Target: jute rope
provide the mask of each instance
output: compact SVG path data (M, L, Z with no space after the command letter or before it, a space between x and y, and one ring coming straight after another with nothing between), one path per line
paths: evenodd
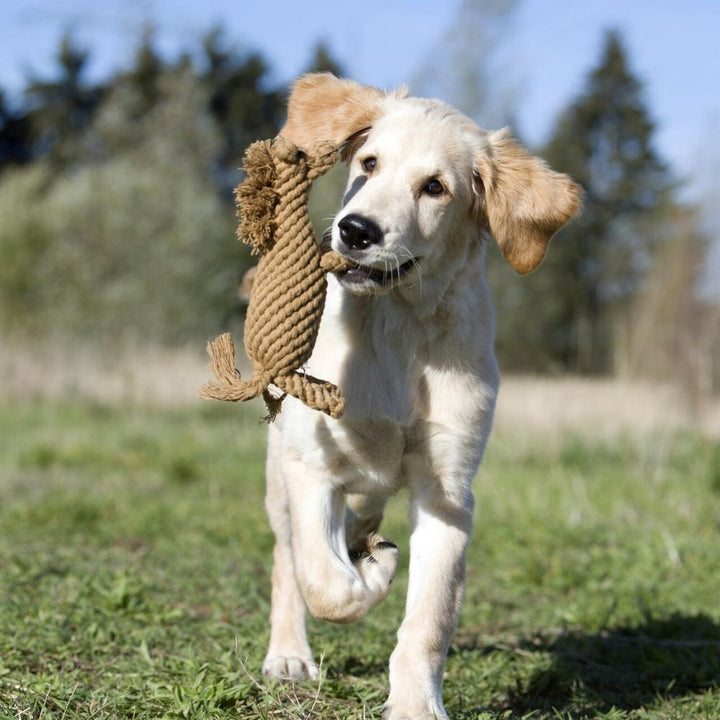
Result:
M244 162L247 177L236 189L236 198L241 219L237 233L261 255L253 283L245 324L244 344L253 368L253 376L243 381L235 365L235 350L231 335L224 334L208 344L209 368L217 379L204 384L200 397L232 401L244 401L262 394L268 407L268 420L272 420L280 410L283 397L277 398L269 390L270 385L335 418L343 414L344 402L340 390L333 384L311 377L300 370L310 357L315 343L324 306L327 283L326 274L352 267L352 263L331 251L323 253L315 238L307 207L312 182L338 162L338 151L331 145L324 142L305 153L281 136L272 141L258 141L247 149Z

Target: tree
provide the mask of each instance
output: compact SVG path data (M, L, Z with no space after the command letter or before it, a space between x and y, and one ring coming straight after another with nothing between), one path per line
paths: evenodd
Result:
M154 46L154 29L150 25L143 30L140 44L136 53L134 65L125 79L131 83L136 89L137 104L136 113L140 117L151 110L159 100L161 92L160 86L162 75L168 69Z
M542 365L560 367L581 372L608 372L613 370L613 331L618 315L627 311L660 247L671 239L667 219L674 213L673 184L670 173L653 148L653 126L642 95L642 84L631 72L623 43L617 31L607 32L600 62L590 75L584 92L562 113L550 141L541 152L553 168L570 174L586 189L585 212L553 241L545 265L524 286L525 299L533 309L524 316L533 327L530 332L536 345L531 357Z
M236 219L231 190L238 181L242 154L251 141L276 135L283 119L286 88L271 85L268 64L259 53L237 51L216 29L204 39L201 67L191 64L188 53L171 62L157 53L150 29L143 34L132 66L93 88L85 79L90 54L65 35L58 52L58 71L48 79L33 80L17 109L0 97L0 263L0 329L4 334L80 339L91 329L94 340L169 343L196 342L240 319L243 307L236 288L251 260L247 247L235 240ZM334 62L320 45L313 61L327 67Z
M513 114L515 91L508 68L504 67L501 55L503 38L507 36L508 26L519 0L463 0L457 14L436 45L427 55L431 59L422 64L411 84L414 93L442 98L488 128L497 128L509 124Z
M115 83L88 131L88 143L106 148L107 155L77 166L58 183L50 180L47 160L6 172L0 179L0 214L8 221L0 226L0 328L7 334L74 339L91 332L94 340L108 346L115 342L180 344L207 337L239 317L240 305L236 287L250 256L246 248L234 240L235 219L232 207L222 201L211 181L210 167L222 141L209 115L207 98L190 67L162 72L157 85L159 101L142 118L132 117L139 89L129 83Z
M699 282L707 259L708 239L700 230L701 225L697 208L677 206L673 216L667 218L667 231L673 235L658 251L642 285L627 313L616 325L621 342L616 342L617 369L624 377L649 379L673 383L685 390L685 396L695 409L700 409L703 398L711 393L715 382L713 366L716 362L720 332L717 310L701 295Z
M345 74L341 64L333 58L327 45L323 41L316 44L313 53L312 60L308 68L307 72L329 72L341 78Z
M64 167L73 160L75 144L90 124L92 117L102 98L102 89L87 86L83 79L89 56L88 52L79 48L70 35L63 35L57 57L60 72L56 80L36 80L30 83L26 93L29 110L27 117L32 154L37 157L49 156L56 166Z
M30 159L30 139L27 119L22 112L10 107L3 92L0 89L0 171L10 165L27 163Z
M284 91L268 88L269 66L259 53L242 54L225 42L222 31L216 27L206 35L203 41L204 69L199 80L208 93L210 111L224 138L223 146L218 156L216 172L219 184L224 195L230 199L232 189L239 180L239 168L245 148L252 142L261 138L273 137L279 130L283 111Z

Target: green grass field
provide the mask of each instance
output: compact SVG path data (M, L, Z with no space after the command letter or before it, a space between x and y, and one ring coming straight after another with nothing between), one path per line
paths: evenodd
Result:
M378 718L387 691L386 665L403 610L407 555L407 527L403 494L391 504L383 531L399 543L404 558L390 597L358 625L343 628L311 620L311 643L322 664L321 682L285 686L264 681L260 673L268 631L271 537L263 509L264 428L256 422L263 409L207 403L176 409L60 402L0 403L0 718L105 718ZM597 441L568 436L550 443L505 432L493 436L476 487L478 520L469 558L467 600L446 667L445 703L453 718L720 718L720 444L691 433Z

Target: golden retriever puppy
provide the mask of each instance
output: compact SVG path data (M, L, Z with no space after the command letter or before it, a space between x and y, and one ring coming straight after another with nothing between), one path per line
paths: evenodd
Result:
M383 716L388 720L446 718L442 697L443 665L463 600L466 551L473 523L472 484L489 437L499 379L493 347L494 311L483 271L487 244L494 240L509 263L523 275L539 266L552 235L579 210L579 186L527 153L506 131L489 132L441 101L407 97L405 91L383 92L326 74L310 74L295 82L282 134L302 148L324 139L344 145L350 175L342 206L331 227L331 247L358 265L331 278L319 336L307 372L338 384L347 400L344 417L335 421L287 397L282 414L270 428L267 467L267 510L276 539L272 585L271 636L263 672L275 678L316 677L317 671L305 630L305 612L339 623L354 622L388 594L398 559L397 547L377 534L387 499L404 488L409 494L410 543L409 582L405 613L389 663L390 689Z

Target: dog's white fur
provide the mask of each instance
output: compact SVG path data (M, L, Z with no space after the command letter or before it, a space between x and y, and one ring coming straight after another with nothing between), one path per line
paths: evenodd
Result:
M525 152L505 131L489 133L452 108L438 101L406 97L404 91L385 93L325 74L305 75L294 85L283 135L303 148L321 140L345 143L350 172L343 206L332 226L332 247L375 273L366 270L330 278L326 306L308 373L339 384L347 401L343 418L334 421L290 398L269 433L267 509L275 537L270 643L263 672L276 678L299 678L318 674L305 631L305 611L339 623L357 620L387 595L395 571L398 549L376 536L386 500L400 489L408 488L411 526L409 581L406 610L390 661L390 694L383 713L388 720L445 717L441 686L446 652L458 618L464 590L466 548L471 533L474 502L471 487L489 435L499 380L493 345L494 316L484 273L485 244L494 237L507 259L523 274L539 264L552 234L579 209L579 187ZM371 219L382 233L366 242L349 242L341 223L347 217Z

